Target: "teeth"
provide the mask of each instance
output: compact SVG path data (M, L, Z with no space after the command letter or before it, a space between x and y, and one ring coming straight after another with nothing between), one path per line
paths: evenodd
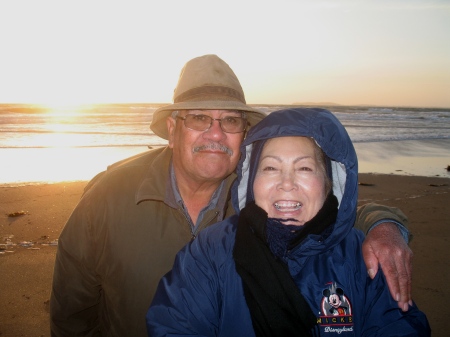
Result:
M281 205L277 203L274 204L274 206L277 210L286 209L286 208L291 209L297 210L298 209L302 206L298 201L297 203L293 204L295 203L285 204Z

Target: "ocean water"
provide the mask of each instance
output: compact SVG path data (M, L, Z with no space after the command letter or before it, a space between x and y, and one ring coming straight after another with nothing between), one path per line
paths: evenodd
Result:
M49 107L21 104L0 104L0 184L8 184L34 182L47 182L73 180L88 180L111 163L157 146L166 145L166 141L154 135L149 128L153 112L161 105L155 104L101 104L76 107ZM335 114L346 128L357 148L359 143L370 143L374 142L435 140L440 144L438 140L450 140L450 109L347 106L323 106ZM291 106L281 105L253 105L266 113Z

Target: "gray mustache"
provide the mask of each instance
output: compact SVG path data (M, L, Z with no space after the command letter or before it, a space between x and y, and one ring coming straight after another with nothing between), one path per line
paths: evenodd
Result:
M215 143L210 143L210 144L194 147L193 152L194 153L206 150L218 150L223 152L231 156L233 155L233 151L229 148L223 145Z

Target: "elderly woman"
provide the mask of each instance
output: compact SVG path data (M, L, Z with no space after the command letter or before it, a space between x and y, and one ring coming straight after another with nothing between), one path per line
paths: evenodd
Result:
M238 178L232 191L237 215L206 229L178 254L172 270L161 281L147 316L148 336L187 335L212 336L430 336L430 329L425 315L414 304L404 313L391 297L381 269L373 280L368 277L361 250L363 233L353 228L357 204L357 157L351 141L344 127L329 111L321 109L292 109L274 112L250 130L241 148L242 153L238 169Z

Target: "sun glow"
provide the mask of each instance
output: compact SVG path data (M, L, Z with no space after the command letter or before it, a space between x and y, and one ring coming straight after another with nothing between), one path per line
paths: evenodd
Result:
M83 111L91 109L92 105L62 104L53 104L40 104L39 106L46 115L47 116L45 126L42 133L37 133L35 143L41 146L51 148L62 148L82 146L89 146L92 136L87 134L83 135L77 130L77 126L82 118Z
M79 103L75 104L69 103L64 103L60 102L62 103L57 103L39 104L39 105L47 114L56 115L54 116L62 115L66 116L77 115L81 112L92 108L92 104L83 104Z

